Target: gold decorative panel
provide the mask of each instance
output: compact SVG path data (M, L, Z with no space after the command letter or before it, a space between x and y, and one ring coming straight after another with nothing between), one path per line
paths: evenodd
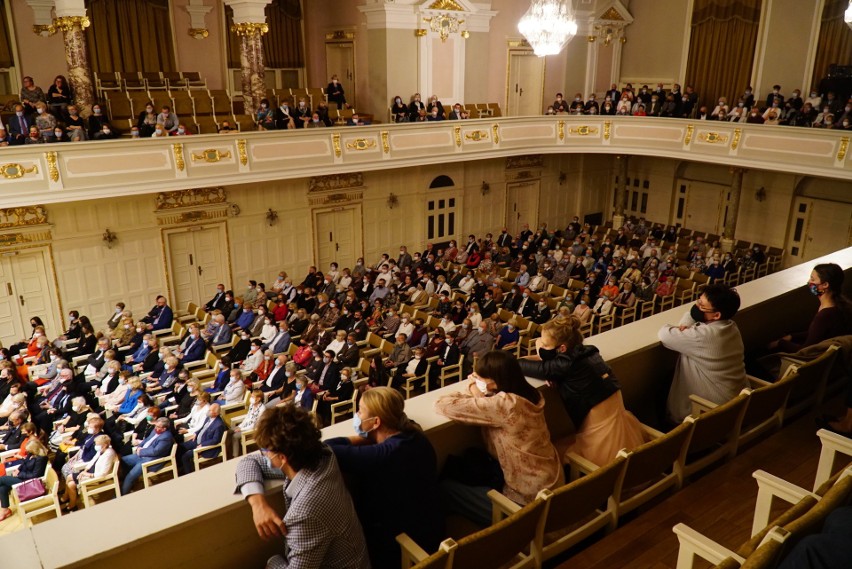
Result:
M569 133L575 135L583 136L587 136L591 134L598 134L598 128L584 125L577 127L573 127L569 129Z
M242 166L246 166L248 162L248 158L247 154L246 145L247 144L246 139L238 139L237 142L239 157L240 162Z
M176 143L172 145L174 155L175 165L179 171L183 171L185 168L185 163L183 153L183 144Z
M611 21L624 21L624 19L620 13L614 7L610 7L605 13L601 15L600 20Z
M337 205L356 202L363 200L363 191L359 190L352 190L327 194L309 195L309 204L312 206Z
M226 218L228 214L228 209L225 203L213 208L185 211L180 212L176 211L173 212L167 211L157 215L157 223L162 226L176 225L204 221L218 220Z
M734 132L733 139L731 146L731 150L736 150L738 147L741 137L742 133L742 129L741 128L737 128Z
M459 126L455 126L454 129L454 136L456 144L457 147L461 147L462 143L461 136L461 127Z
M335 191L344 189L361 187L364 185L363 174L359 172L352 173L312 177L309 182L309 192Z
M346 146L348 150L352 150L361 151L371 149L376 147L376 141L373 139L358 138L353 141L347 142Z
M699 140L703 141L710 144L727 143L728 139L727 135L714 132L709 132L705 133L701 133L699 136Z
M544 167L543 155L524 155L522 156L508 157L506 160L506 169L514 169L538 167Z
M604 126L604 139L608 141L611 135L611 131L612 123L609 121L605 121Z
M231 152L229 151L222 152L218 149L206 149L199 153L192 153L191 156L193 162L197 160L203 160L209 163L218 163L222 158L231 158Z
M8 163L6 164L0 165L0 174L6 179L18 179L22 177L26 174L33 173L38 174L38 168L36 164L33 164L29 169L18 163Z
M45 207L40 204L35 206L0 209L0 228L20 227L43 224L47 223L47 213Z
M387 131L382 131L381 134L382 140L383 150L385 154L389 154L390 150L389 137L389 132Z
M691 143L693 137L694 131L694 125L688 125L684 141L684 145L689 146Z
M334 149L335 157L340 158L342 154L341 143L341 138L340 134L336 133L332 135L332 140Z
M489 139L489 135L487 131L483 131L477 130L478 131L469 132L465 133L465 140L472 141L480 141Z
M837 156L837 161L841 162L845 159L850 141L850 137L842 137L839 149Z
M45 157L48 164L48 168L50 179L54 182L59 182L59 173L57 161L57 153L54 151L50 151L45 153Z
M227 195L224 187L215 187L211 188L205 188L191 189L159 193L156 197L156 210L165 210L186 207L192 207L215 204L225 203L227 199Z

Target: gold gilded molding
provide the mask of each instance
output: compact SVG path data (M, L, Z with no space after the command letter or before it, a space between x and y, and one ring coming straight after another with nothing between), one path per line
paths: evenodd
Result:
M487 131L483 131L477 130L478 131L469 132L465 133L465 139L469 141L475 141L488 140L489 136Z
M611 121L605 121L604 126L604 138L605 140L609 140L611 135L611 129L612 125Z
M721 144L727 143L729 136L715 132L709 132L699 135L699 139L707 143L712 144L723 143Z
M428 9L433 10L462 11L464 10L458 3L453 0L437 0L429 5Z
M454 129L454 136L457 147L461 147L462 143L461 136L461 127L459 126L455 126Z
M355 203L363 200L363 190L352 190L348 191L340 192L329 194L318 194L309 196L309 205L313 206L338 205L349 203Z
M224 187L212 187L208 188L199 188L158 193L156 197L156 209L157 211L186 207L191 207L225 203L227 199L226 191Z
M38 174L38 168L36 164L33 164L30 168L26 168L22 165L18 163L7 163L0 166L0 175L7 179L18 179L22 177L26 174L33 173Z
M524 155L520 156L506 157L506 169L517 169L536 168L540 168L544 166L544 160L542 155Z
M246 22L239 23L233 23L230 30L238 36L246 36L263 35L267 33L269 29L268 24L264 23Z
M209 35L208 29L204 28L188 28L188 35L196 39L206 39Z
M578 127L574 127L570 128L568 133L581 136L587 136L591 134L597 134L599 130L595 127L593 127L586 125L582 125Z
M742 130L741 128L736 128L734 132L733 138L731 146L732 150L736 150L738 147L741 138Z
M688 147L691 143L693 137L694 131L694 125L690 125L687 127L687 131L684 140L684 145Z
M341 40L352 40L356 38L354 32L342 30L336 30L325 35L325 39L328 41Z
M837 161L843 161L846 157L850 141L850 137L842 137L840 143L839 150L837 156Z
M185 168L185 163L183 155L183 144L179 143L175 143L172 145L174 156L176 166L179 171L183 171Z
M239 158L241 165L246 166L248 162L248 158L247 154L246 145L247 144L246 139L237 139L237 143Z
M56 33L56 28L51 24L47 25L33 25L32 30L34 34L39 35L52 35Z
M348 150L353 150L360 151L367 150L376 147L376 141L373 139L358 138L353 141L347 142L346 146Z
M332 135L334 151L336 158L340 158L342 153L341 144L341 136L338 132Z
M57 154L55 151L45 152L45 158L48 164L48 168L50 179L54 182L59 182L59 173L57 161Z
M559 121L558 122L558 137L560 141L564 140L565 136L565 122L561 120Z
M494 139L495 144L499 144L499 125L495 123L492 127L493 141Z
M422 28L418 28L414 30L415 37L424 37L427 35L428 31Z
M624 19L620 13L614 7L610 7L605 13L601 15L600 20L611 21L624 21Z
M27 242L27 240L22 233L8 233L4 234L0 234L0 247L6 247L17 244Z
M531 44L525 39L514 39L512 40L508 40L507 45L511 48L532 48Z
M389 154L390 150L389 139L389 132L387 131L382 131L381 134L383 149L383 150L385 154Z
M46 208L42 205L36 205L34 206L0 209L0 228L6 228L28 226L43 224L48 223Z
M217 163L222 159L231 157L230 151L220 152L220 149L205 149L202 153L198 154L194 153L191 154L192 161L201 160L210 163Z
M309 192L332 191L337 191L349 188L358 188L363 187L364 183L363 174L360 172L330 175L312 177L309 181Z
M90 26L90 19L86 16L66 16L64 17L59 17L54 19L52 25L55 30L59 30L64 32L68 32L76 27L79 27L84 30Z

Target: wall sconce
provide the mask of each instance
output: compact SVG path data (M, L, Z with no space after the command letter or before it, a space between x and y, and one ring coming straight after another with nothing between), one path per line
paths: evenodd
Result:
M567 174L564 172L560 172L558 178L559 185L564 185L567 179Z
M764 202L767 196L765 188L762 186L756 191L755 195L755 199L759 202Z
M399 200L397 196L393 193L391 192L388 196L386 203L387 203L387 208L392 209L398 205L399 205Z
M117 240L117 235L111 231L107 228L103 234L102 239L106 244L109 250L113 245Z
M269 208L266 214L266 218L267 224L270 228L277 222L278 218L278 212L273 210Z
M483 196L487 195L490 191L490 185L485 181L483 181L481 187L481 193Z

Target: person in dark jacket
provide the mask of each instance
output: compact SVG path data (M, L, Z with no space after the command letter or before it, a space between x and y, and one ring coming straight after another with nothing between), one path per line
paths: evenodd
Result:
M21 462L15 475L8 475L0 477L0 521L4 520L13 514L9 507L10 503L10 494L13 485L32 479L42 477L45 473L48 462L48 450L39 440L33 439L26 446L27 455Z
M570 450L598 465L603 465L614 459L619 450L625 448L629 450L643 443L642 427L637 419L625 409L619 385L612 371L602 358L597 348L583 343L580 320L573 316L568 318L557 318L546 323L542 328L542 334L536 343L538 354L519 360L524 376L547 380L555 384L577 432L576 439Z
M356 511L363 526L372 567L393 567L399 563L400 552L394 536L404 532L428 551L436 550L443 536L443 517L439 507L437 460L434 449L417 424L408 419L404 411L404 400L398 392L391 388L381 386L366 391L361 398L358 412L354 415L355 436L330 439L326 442L335 454L343 474L351 491Z

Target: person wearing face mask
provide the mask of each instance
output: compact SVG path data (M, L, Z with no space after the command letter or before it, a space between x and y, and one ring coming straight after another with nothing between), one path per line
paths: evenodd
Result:
M83 141L87 139L87 128L86 121L80 115L76 105L70 105L68 108L68 116L65 120L65 131L68 139L73 142Z
M489 328L488 321L481 321L478 325L471 323L472 329L471 333L465 338L460 347L461 351L466 357L467 367L475 358L479 358L493 349L496 337L489 332Z
M180 447L182 454L179 462L181 474L187 474L194 471L194 452L196 448L217 445L221 440L228 427L220 415L220 403L211 403L206 411L204 422L194 437L186 437ZM200 451L201 458L210 459L219 456L221 450L217 448Z
M294 115L295 123L295 128L300 129L305 128L312 118L312 112L304 97L300 97L296 106Z
M459 461L450 461L444 471L444 478L441 483L442 501L450 513L461 515L481 526L488 526L491 522L491 504L487 494L490 489L497 489L514 502L525 505L533 500L539 491L558 487L564 484L564 473L558 452L551 442L550 435L544 416L544 397L526 381L517 359L505 352L491 351L479 359L465 389L439 398L434 405L435 412L459 423L479 426L489 455L480 460L477 468L459 467Z
M119 457L111 445L110 437L106 435L99 435L94 438L95 454L91 459L84 463L78 463L71 474L66 477L66 489L64 495L60 498L60 502L65 504L63 510L68 512L77 510L77 485L88 480L105 476L112 472L113 466Z
M575 441L568 451L575 453L598 465L608 464L622 448L632 449L643 443L642 428L637 419L625 409L619 383L595 346L585 345L580 331L581 323L576 317L554 319L542 326L541 337L536 340L537 354L520 359L520 367L525 376L546 380L556 387L577 432Z
M343 109L346 105L345 91L337 75L332 75L331 80L326 89L327 99L329 103L336 103L338 110Z
M90 461L97 453L96 438L102 434L104 424L104 420L97 415L91 414L87 418L83 429L78 430L73 440L76 442L80 449L75 452L69 450L67 456L63 451L58 451L54 458L52 466L65 480L74 472L80 470L80 466Z
M123 457L122 462L130 469L121 485L121 495L127 495L132 491L135 483L142 475L142 465L147 462L168 456L175 441L173 436L169 429L169 420L163 416L156 420L154 429L134 450L132 454Z
M18 145L23 144L29 133L30 127L35 125L32 120L25 111L24 106L20 104L14 106L15 115L7 118L8 133L11 139L13 145Z
M42 334L44 331L44 324L40 317L36 316L32 316L30 319L31 329L31 334L29 339L23 339L19 342L11 345L9 349L11 353L18 354L21 350L28 349L31 343L35 348L36 330L41 329ZM79 327L72 332L72 334L76 334L75 338L79 337Z
M260 390L256 389L251 392L249 401L249 405L245 415L240 418L235 418L231 423L237 425L231 429L232 456L239 456L242 447L241 442L242 437L249 433L253 433L260 419L266 410L264 403L264 393Z
M402 395L390 388L381 386L370 390L361 397L358 410L353 419L354 436L329 439L325 441L334 453L352 489L355 508L364 530L372 567L390 567L399 563L400 552L394 536L404 532L428 551L436 550L443 535L443 516L440 509L436 453L420 428L405 415ZM374 472L386 473L380 477L375 477ZM409 491L413 487L419 488L417 492Z
M275 128L279 130L296 129L296 122L294 118L295 114L295 110L290 106L290 102L286 99L281 101L281 103L277 109L275 109L274 114Z
M150 101L146 103L145 108L139 113L136 125L141 137L151 137L154 133L157 123L157 114L155 111L153 102Z
M180 125L180 122L176 114L172 112L170 105L162 105L161 111L156 120L157 124L162 125L165 131L170 135L176 134Z
M395 96L392 102L390 110L392 122L399 123L404 123L409 122L409 109L408 105L404 104L400 96Z
M259 339L251 340L251 345L249 349L249 353L242 362L239 369L246 375L249 375L255 371L263 362L264 355L262 349L262 343Z
M795 353L805 348L822 342L828 339L849 334L852 330L852 309L848 300L843 294L844 273L840 266L832 263L817 264L813 269L807 284L809 292L819 300L818 309L807 330L789 334L768 344L769 350L790 353Z
M513 353L520 338L516 320L513 318L504 326L500 328L497 338L495 349L500 350L507 350ZM533 302L531 300L530 305L532 306Z
M679 424L691 412L690 394L694 394L720 405L733 398L748 385L745 374L743 341L737 326L731 319L740 308L740 299L736 291L723 284L714 284L706 287L703 293L688 312L684 314L679 324L663 326L658 335L663 346L680 354L669 394L667 406L670 419Z

